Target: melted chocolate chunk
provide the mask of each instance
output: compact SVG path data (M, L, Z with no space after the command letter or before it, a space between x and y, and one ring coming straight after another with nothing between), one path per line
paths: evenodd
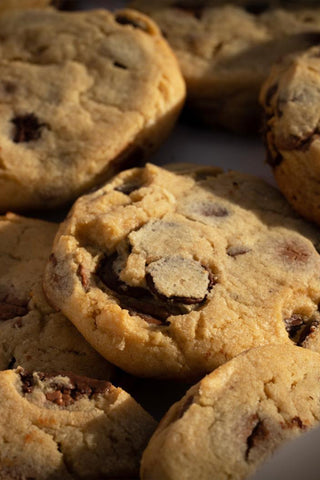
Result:
M263 441L268 437L269 433L264 424L259 418L255 417L256 421L251 433L247 438L247 448L245 453L245 457L246 461L248 461L251 450L256 447L259 443Z
M32 392L34 387L34 378L32 373L26 372L23 370L19 372L19 373L22 384L22 391L24 394Z
M264 2L259 4L253 3L249 3L244 6L246 7L244 7L247 12L254 15L259 15L266 11L270 8L270 6L268 2Z
M311 319L298 314L294 314L289 318L284 319L285 327L290 339L295 342L297 346L302 346L304 342L310 334L314 332L319 325L319 321L315 319Z
M12 319L16 317L21 317L27 314L28 313L28 309L26 305L25 306L7 302L8 301L4 301L0 302L0 321L3 321Z
M206 298L197 299L186 297L174 297L168 298L158 293L152 283L152 279L146 278L149 289L138 287L133 287L121 281L117 275L114 268L114 264L118 254L114 254L111 256L106 256L102 258L97 267L96 274L107 288L109 288L118 299L121 307L140 316L149 323L168 326L167 318L173 315L181 315L188 312L187 305L195 304L202 305ZM207 290L210 291L215 282L213 275L208 270L208 285Z
M41 135L42 128L47 125L44 123L40 123L37 117L33 114L28 114L21 116L17 116L10 121L15 125L15 130L13 140L16 143L28 142L39 139Z
M141 19L136 17L133 18L123 13L119 13L115 18L116 22L122 25L129 25L135 28L142 30L146 32L149 32L149 28L147 23Z
M46 374L41 372L37 372L37 375L41 382L49 380L49 386L52 390L46 393L46 399L51 402L63 407L70 405L85 395L90 399L99 394L103 394L108 391L112 385L110 382L106 381L93 379L83 376L75 375L71 373L60 373ZM32 373L21 371L20 376L22 383L22 391L24 394L32 392L35 386L35 380ZM58 383L55 379L58 375L69 378L69 385L68 386Z

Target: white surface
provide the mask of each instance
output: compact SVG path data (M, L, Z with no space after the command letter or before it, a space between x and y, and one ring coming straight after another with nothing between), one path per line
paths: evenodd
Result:
M265 151L261 140L257 138L246 138L223 132L214 132L202 128L179 123L168 140L150 160L158 165L175 162L189 162L210 165L219 166L226 170L233 169L259 176L270 183L275 184L270 169L265 163ZM320 480L320 429L318 428L284 447L249 480ZM126 1L102 0L87 1L83 0L79 2L82 9L99 8L121 8L125 6Z

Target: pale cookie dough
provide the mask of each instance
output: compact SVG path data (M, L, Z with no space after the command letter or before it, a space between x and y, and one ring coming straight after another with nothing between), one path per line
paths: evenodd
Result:
M108 382L69 374L58 374L50 375L39 372L30 373L20 369L0 372L0 477L7 480L20 479L50 480L93 479L131 478L137 475L142 452L156 425L151 416L124 391Z
M20 365L29 370L39 370L49 372L53 372L62 370L108 380L113 371L112 366L87 343L72 324L62 313L56 312L48 305L42 291L42 283L43 271L51 249L54 236L57 230L57 225L52 223L20 217L9 213L6 217L0 217L0 371Z
M309 238L318 246L320 233L294 213L279 192L260 179L234 172L224 173L216 168L178 166L180 174L149 164L145 168L128 170L115 177L101 189L78 200L57 234L45 275L45 290L50 302L67 316L94 347L111 362L132 373L143 376L192 378L205 374L246 349L271 342L294 343L320 351L319 306L320 300L320 256Z
M171 130L184 100L185 86L175 58L153 21L138 12L123 10L112 13L105 10L69 13L52 10L10 11L0 17L0 145L0 211L34 208L51 208L71 201L84 191L100 183L125 165L135 166L160 144Z
M280 57L288 53L312 46L320 42L320 8L311 4L308 8L305 4L287 5L292 2L286 2L287 9L281 8L279 1L267 1L261 2L247 1L229 2L213 0L208 2L165 0L136 0L131 3L132 7L147 13L156 21L176 54L187 85L189 105L203 121L210 125L219 125L238 132L249 132L258 131L260 127L260 110L258 102L259 91L262 83L267 76L271 65Z
M267 160L272 167L275 177L280 189L291 204L299 213L310 220L320 224L320 191L319 186L320 176L320 47L314 47L302 53L287 57L273 67L268 78L261 89L260 100L265 112L265 141L268 153Z
M307 430L318 424L320 417L320 354L293 346L278 345L262 347L248 351L220 367L189 390L182 400L172 406L160 423L143 455L141 470L141 480L219 480L244 480L281 444L300 435Z

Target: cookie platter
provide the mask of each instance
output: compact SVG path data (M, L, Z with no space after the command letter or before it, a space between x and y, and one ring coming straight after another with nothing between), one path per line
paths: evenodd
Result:
M111 16L87 17L70 26L49 16L44 37L41 24L27 15L21 23L3 26L2 43L10 29L21 28L21 42L8 41L4 55L15 64L13 73L3 63L4 105L8 95L14 95L13 78L19 78L31 100L3 108L3 117L9 121L14 141L13 154L4 143L4 151L32 168L21 168L26 186L17 191L15 178L7 178L8 191L0 197L3 206L14 192L13 211L25 213L20 205L28 205L32 220L12 213L2 218L0 245L0 323L4 340L0 358L0 392L4 399L0 419L0 479L136 478L142 453L152 435L143 457L140 475L143 480L213 479L296 480L304 473L309 480L319 480L320 468L316 453L309 447L319 442L320 428L316 428L320 418L318 380L320 376L319 339L320 265L318 227L298 217L278 191L270 166L265 162L266 150L259 135L247 136L202 125L185 114L180 117L165 142L181 108L184 89L174 58L153 21L127 12L116 15L116 27ZM274 127L273 116L281 125L283 103L295 120L307 114L290 110L292 99L306 96L279 92L272 81L264 95L265 109L272 108L266 136ZM138 153L148 154L148 166L121 172L122 156L111 155L110 165L100 167L109 150L120 149L134 137ZM99 7L114 11L126 8L129 2L117 0L70 1L70 10L88 11ZM40 163L33 165L27 144L43 138L50 150L38 150L38 159L52 155L54 168L48 174ZM306 132L302 121L303 138L291 134L289 151L297 149L298 160L319 130ZM74 154L79 157L79 164L61 176L60 155L66 161ZM284 447L255 474L256 467L276 446L301 436ZM47 87L36 86L39 64L46 70ZM91 189L71 210L59 207ZM47 47L46 38L53 38L55 29L59 30L58 48ZM316 33L309 31L298 40L304 45L315 41ZM28 33L28 21L37 33L37 49ZM138 159L129 146L126 156L135 168ZM64 107L64 118L54 106L57 94ZM53 208L47 213L39 210L39 198ZM271 143L269 154L278 162L278 147ZM96 56L87 51L85 39L96 46ZM103 67L103 56L112 58L112 69ZM114 158L116 176L105 175ZM252 1L246 10L255 15L259 10ZM77 32L81 30L84 41L78 48ZM91 160L85 168L81 152ZM235 95L237 108L244 98ZM46 98L47 109L36 98ZM152 10L152 2L139 2ZM200 48L190 35L192 48ZM33 189L41 191L40 197L33 196ZM66 220L58 231L55 223ZM239 127L236 113L232 126ZM106 77L111 88L103 88ZM110 180L101 187L104 176ZM109 39L100 45L101 36ZM73 149L67 150L67 138ZM258 27L252 35L260 35Z

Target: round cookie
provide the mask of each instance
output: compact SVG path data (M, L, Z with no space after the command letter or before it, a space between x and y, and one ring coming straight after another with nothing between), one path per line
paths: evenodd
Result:
M39 370L48 372L63 371L71 371L76 374L91 376L102 379L109 379L114 368L87 343L72 324L62 313L54 311L48 304L44 297L42 290L42 283L43 271L50 252L54 236L57 230L57 225L52 223L20 217L10 213L0 219L0 371L20 365L29 370Z
M319 423L320 413L319 396L320 356L316 353L292 346L268 346L250 350L227 363L208 375L188 391L182 400L172 406L160 423L143 455L141 467L141 480L184 480L198 479L241 480L246 478L281 444L296 437Z
M314 47L306 51L287 57L273 66L269 76L261 89L260 100L265 112L265 141L268 153L267 161L273 169L274 175L279 187L292 206L302 215L310 220L320 224L320 193L319 189L320 173L320 142L319 138L320 124L319 108L320 104L320 47Z
M281 3L273 0L265 2L239 1L235 3L222 1L200 2L167 0L151 2L147 0L134 0L132 6L149 14L158 24L177 56L187 87L189 105L203 121L210 125L219 125L238 132L256 132L260 126L260 109L258 103L259 90L269 71L270 67L279 57L294 51L310 47L320 41L320 9L315 6L288 5L288 9L276 7Z
M145 168L128 170L117 175L101 189L78 200L58 232L44 277L44 288L50 302L68 317L98 352L123 369L139 376L166 377L191 379L203 375L243 351L256 346L270 343L297 344L320 351L319 311L320 293L320 257L312 242L318 245L319 232L295 214L280 193L260 179L234 172L224 173L216 168L178 165L178 173L149 164Z
M141 455L157 423L126 392L108 382L69 374L54 374L50 375L39 372L30 373L19 368L0 372L0 478L11 479L21 479L34 478L38 480L53 480L119 478L137 476Z
M154 23L146 16L130 10L123 10L112 13L105 10L69 13L43 9L9 12L0 17L0 110L1 114L0 129L1 156L0 163L0 211L34 208L51 208L69 202L81 193L107 178L125 165L135 166L161 143L171 130L184 100L185 87L176 59Z

